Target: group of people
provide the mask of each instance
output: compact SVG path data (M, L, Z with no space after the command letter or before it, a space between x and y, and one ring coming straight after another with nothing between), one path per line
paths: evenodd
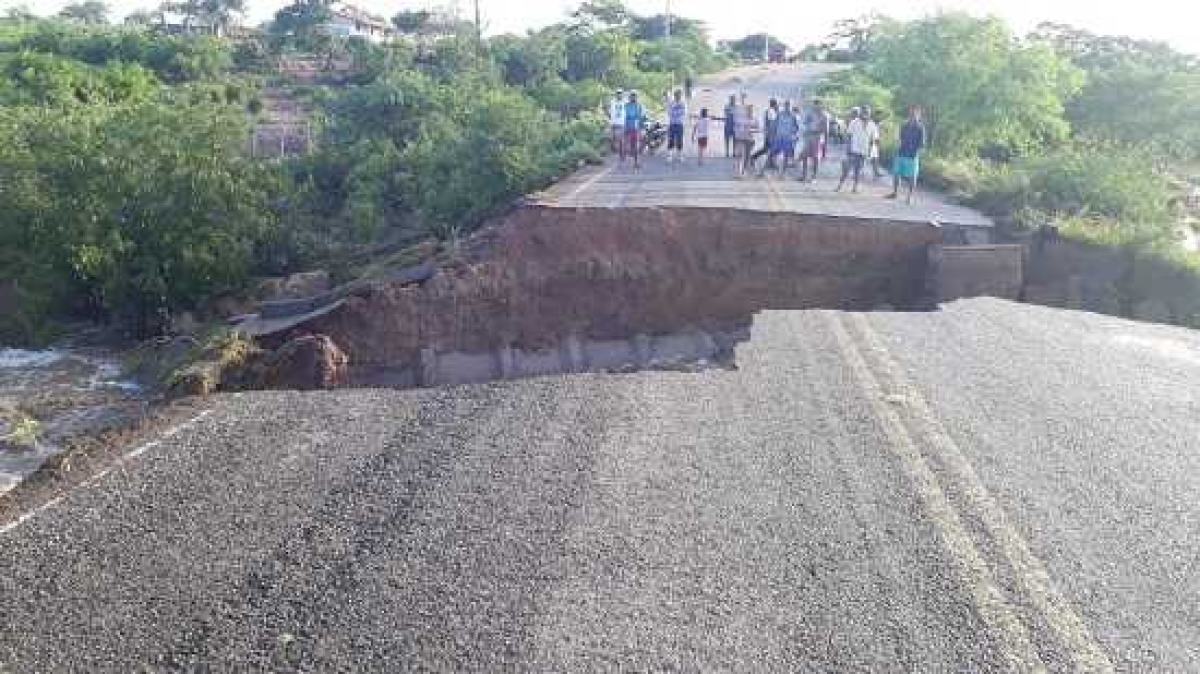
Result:
M715 121L723 124L726 157L734 159L734 175L741 178L774 170L783 178L796 165L800 182L811 182L817 177L821 162L826 159L828 144L833 130L841 124L819 98L803 109L788 101L771 100L760 120L746 94L731 96L720 117L711 117L708 108L702 108L697 115L690 117L683 90L664 96L667 126L667 162L683 162L686 125L692 121L691 141L695 144L698 164L704 165ZM844 125L846 151L837 191L841 191L848 180L852 180L852 191L858 193L862 173L869 164L875 178L884 176L880 164L880 130L878 116L867 107L850 110ZM613 151L624 162L631 157L635 167L640 167L644 146L643 134L648 124L646 108L639 100L638 93L618 91L610 103L611 142ZM899 144L892 167L893 190L889 198L898 198L902 179L907 185L907 200L911 202L919 174L919 155L926 142L921 108L913 106L899 133ZM761 137L761 145L756 151L757 137ZM760 170L757 162L765 158L765 162Z

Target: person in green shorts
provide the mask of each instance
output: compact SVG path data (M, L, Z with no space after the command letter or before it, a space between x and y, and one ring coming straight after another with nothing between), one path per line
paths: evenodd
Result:
M921 122L922 112L921 108L917 106L912 106L909 111L909 116L907 121L900 130L900 144L893 164L894 190L887 198L895 200L898 196L901 179L907 180L908 188L906 203L911 203L919 174L919 155L925 143L926 134L924 126Z

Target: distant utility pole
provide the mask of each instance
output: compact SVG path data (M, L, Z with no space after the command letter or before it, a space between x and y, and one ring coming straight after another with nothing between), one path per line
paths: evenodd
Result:
M665 20L664 22L665 26L664 30L665 40L669 43L672 37L672 13L671 0L666 0L665 16Z
M474 15L477 43L477 48L482 52L483 43L481 14L480 5L480 0L474 0Z
M763 57L764 63L770 63L770 36L768 32L764 32L764 48Z

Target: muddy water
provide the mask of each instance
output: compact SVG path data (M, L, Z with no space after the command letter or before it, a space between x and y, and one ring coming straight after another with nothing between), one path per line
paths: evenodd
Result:
M67 449L73 439L103 432L124 423L144 410L147 396L137 384L123 377L119 360L114 353L101 349L64 348L33 351L0 347L0 495L12 489L47 460Z

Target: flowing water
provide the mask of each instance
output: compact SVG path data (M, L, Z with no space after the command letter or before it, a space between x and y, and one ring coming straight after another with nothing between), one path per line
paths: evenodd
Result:
M144 410L147 395L137 384L123 377L119 358L112 352L104 349L63 347L36 351L0 347L0 494L9 491L51 458L67 449L73 438L100 433L118 426Z

